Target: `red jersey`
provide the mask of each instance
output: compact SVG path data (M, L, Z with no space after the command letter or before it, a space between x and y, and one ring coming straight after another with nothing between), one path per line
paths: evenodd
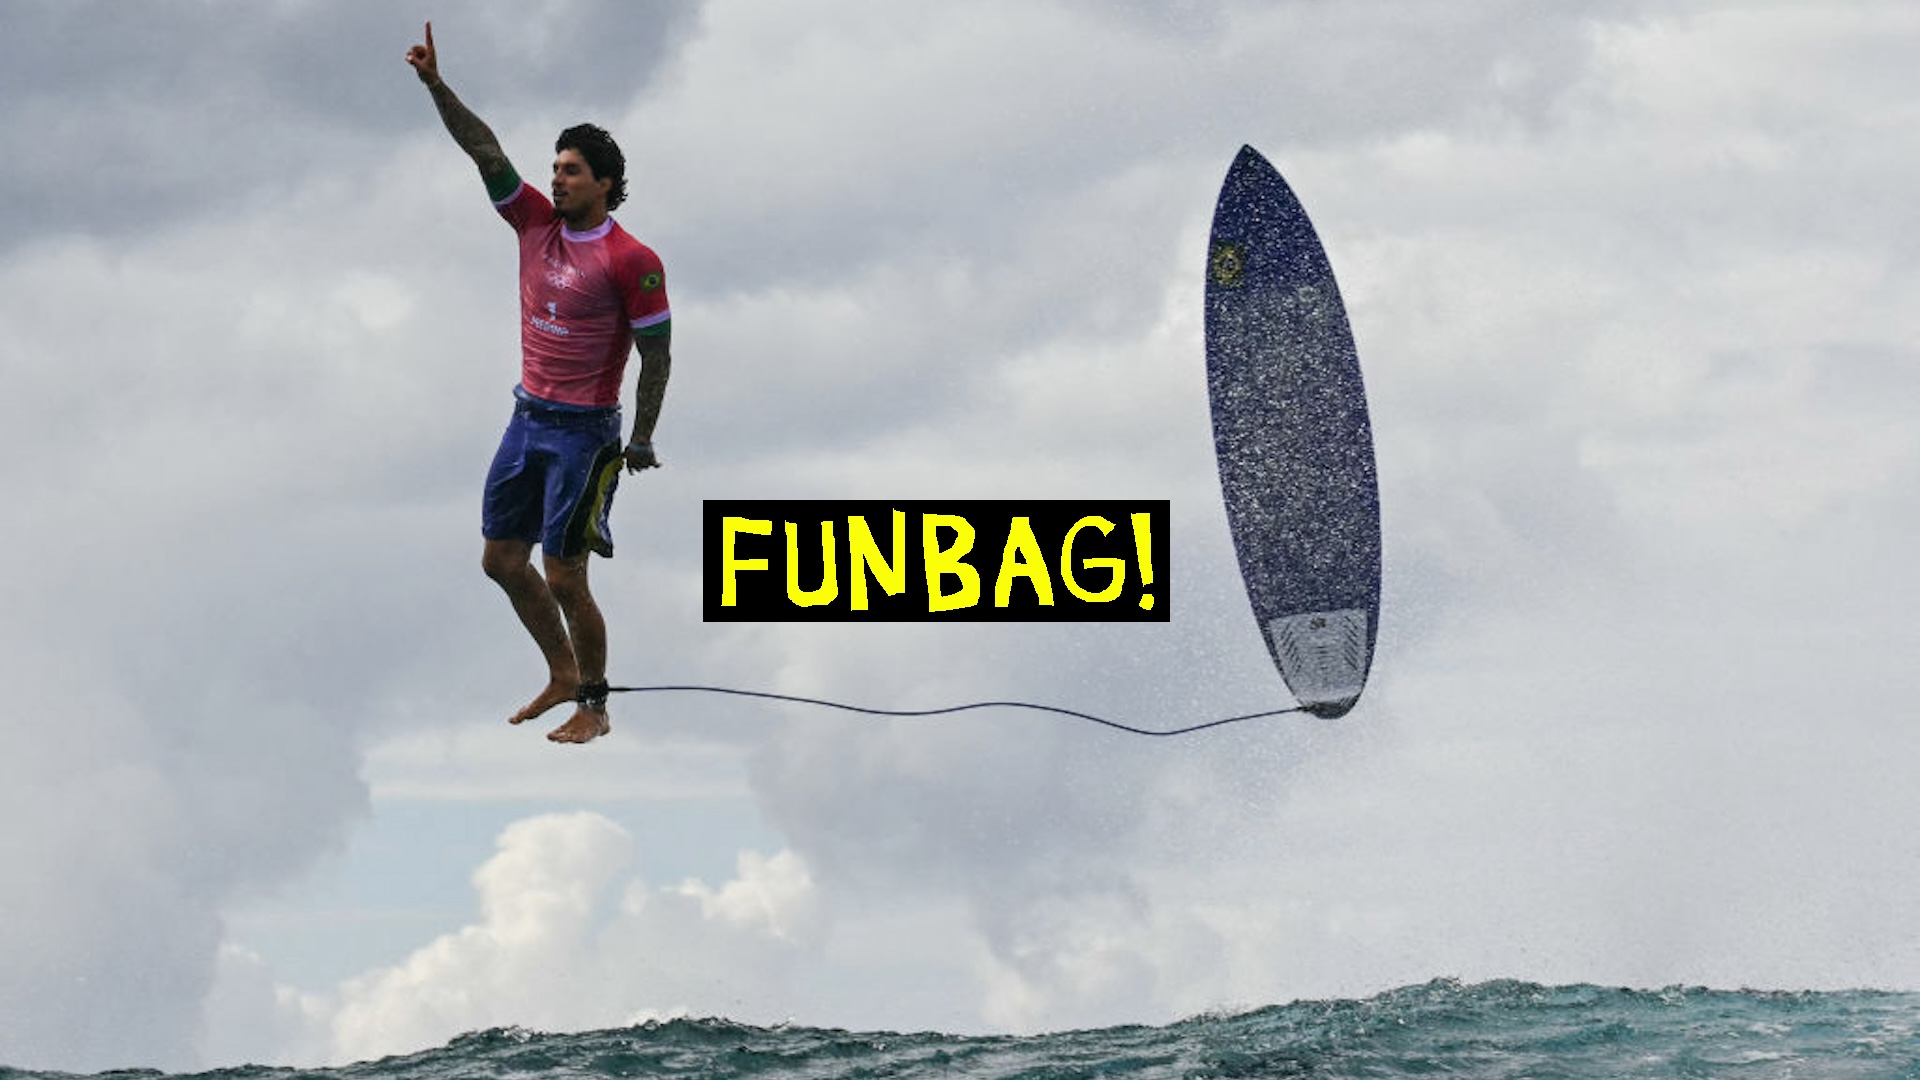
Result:
M524 181L514 193L495 204L502 217L515 228L519 240L523 363L522 384L528 393L547 400L581 406L616 406L635 331L664 330L671 316L659 257L611 219L586 232L573 232L555 214L549 199Z

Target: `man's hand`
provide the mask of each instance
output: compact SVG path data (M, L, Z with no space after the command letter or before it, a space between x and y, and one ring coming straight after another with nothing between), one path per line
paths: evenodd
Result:
M425 43L412 46L405 57L427 89L448 131L460 147L476 163L482 177L490 182L512 172L512 167L493 132L464 105L440 77L431 25L429 21L425 27Z
M661 464L650 442L637 442L628 444L624 451L624 458L626 469L629 473L636 473L648 468L659 467Z
M412 66L423 83L430 86L440 81L437 65L437 56L434 45L430 20L425 27L425 44L415 44L408 52L405 59Z

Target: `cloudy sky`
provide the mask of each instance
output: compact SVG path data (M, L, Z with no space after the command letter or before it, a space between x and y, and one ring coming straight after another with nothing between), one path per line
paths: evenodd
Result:
M1143 1021L1460 976L1637 985L1920 988L1920 639L1911 536L1920 520L1919 10L1906 0L1607 2L766 3L0 2L0 420L12 443L0 466L12 555L0 585L0 1064L85 1069L359 1060L502 1024L571 1031L681 1013L859 1028L1025 1031ZM1161 726L1286 704L1240 594L1213 468L1200 347L1205 231L1220 177L1243 142L1270 156L1314 215L1347 297L1374 408L1385 517L1387 595L1373 687L1342 722L1285 719L1176 740L1144 740L1033 713L898 722L689 695L615 698L614 736L579 750L501 722L541 681L539 659L478 565L477 492L517 376L513 242L401 56L433 17L444 74L535 178L560 127L591 117L621 138L635 171L622 222L663 254L675 308L675 372L658 438L667 466L622 488L618 560L595 565L618 682L708 682L910 708L1018 696ZM1170 498L1173 620L1165 625L707 625L700 620L699 507L713 498Z

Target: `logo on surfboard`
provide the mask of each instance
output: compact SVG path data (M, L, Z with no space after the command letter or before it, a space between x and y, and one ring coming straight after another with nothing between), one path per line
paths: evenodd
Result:
M1244 259L1241 247L1236 244L1220 244L1215 247L1210 260L1210 273L1213 280L1223 286L1233 286L1238 284L1244 274Z

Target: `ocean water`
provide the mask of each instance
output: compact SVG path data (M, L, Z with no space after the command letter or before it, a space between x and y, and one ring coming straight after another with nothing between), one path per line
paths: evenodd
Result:
M1641 991L1584 986L1552 987L1509 981L1469 985L1443 980L1356 1000L1302 1002L1157 1026L1129 1026L1027 1037L966 1037L927 1033L862 1033L794 1027L757 1028L718 1020L683 1020L591 1033L559 1035L508 1029L469 1034L439 1049L337 1068L300 1070L249 1067L194 1074L207 1080L454 1080L458 1078L1019 1078L1025 1080L1299 1077L1631 1078L1648 1077L1810 1078L1920 1078L1920 994L1873 992L1735 992L1687 988ZM0 1069L0 1080L69 1080L64 1075ZM162 1077L158 1072L101 1073L117 1078Z

